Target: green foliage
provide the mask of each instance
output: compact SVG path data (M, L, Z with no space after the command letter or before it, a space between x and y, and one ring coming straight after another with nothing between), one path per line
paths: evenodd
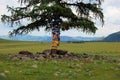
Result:
M74 1L70 0L66 1L62 0L18 0L20 4L25 6L23 7L7 7L11 14L10 16L4 15L3 14L1 19L3 22L10 23L13 25L18 23L19 27L11 32L11 34L20 34L27 33L36 29L39 30L40 27L47 27L47 23L49 23L50 24L52 20L58 18L62 18L63 20L62 27L69 26L70 26L70 29L74 28L77 29L82 29L83 32L89 32L96 33L94 32L98 29L97 28L94 24L93 18L94 19L99 19L104 25L104 21L103 18L104 18L101 7L101 4L103 0L88 0L86 3L85 0L78 0ZM28 25L19 25L20 24L23 19L29 21L30 23ZM63 19L67 19L66 21Z

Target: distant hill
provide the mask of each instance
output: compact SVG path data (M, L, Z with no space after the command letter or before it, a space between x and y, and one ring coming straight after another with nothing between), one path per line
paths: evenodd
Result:
M111 34L105 38L104 39L103 41L116 42L120 42L120 31L112 34Z
M11 40L1 39L0 37L0 43L7 42L11 42Z
M5 39L0 38L0 41L5 40Z
M0 38L11 40L15 40L24 41L34 41L47 42L51 42L52 38L51 36L38 36L24 35L18 35L16 36L11 37L7 36L0 36ZM81 36L76 37L62 36L61 36L60 40L63 42L73 42L86 41L97 41L101 39L102 38L96 37L79 37Z

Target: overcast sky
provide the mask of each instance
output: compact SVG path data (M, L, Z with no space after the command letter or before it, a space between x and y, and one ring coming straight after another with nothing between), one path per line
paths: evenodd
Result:
M103 27L99 26L101 25L97 25L98 27L98 31L97 29L96 34L92 35L94 34L86 34L79 31L73 30L66 31L61 33L62 37L63 35L66 36L80 36L95 37L101 37L106 36L110 34L115 32L120 31L120 4L119 6L120 0L104 0L104 2L102 6L104 15L105 19L104 17L105 23ZM6 7L6 5L13 6L18 6L17 1L18 0L1 0L0 3L0 15L4 14L8 14ZM10 28L6 23L6 25L2 23L1 22L0 20L0 35L8 35L8 32L12 30L12 28ZM51 33L45 32L44 29L42 29L38 32L39 31L34 31L28 34L31 34L29 35L43 36L47 35L47 36L51 35ZM0 17L1 19L1 15Z

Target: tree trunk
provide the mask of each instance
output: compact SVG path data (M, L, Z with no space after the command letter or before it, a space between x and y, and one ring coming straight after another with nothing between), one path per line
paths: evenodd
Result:
M51 53L57 53L58 48L60 41L60 28L62 21L59 17L58 19L54 19L54 21L52 23L52 48Z

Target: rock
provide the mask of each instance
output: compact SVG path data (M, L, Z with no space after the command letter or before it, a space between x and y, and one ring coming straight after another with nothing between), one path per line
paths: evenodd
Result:
M95 55L94 58L96 60L100 60L100 56L99 55Z
M7 70L3 72L7 74L11 72L9 71L8 72Z
M64 50L57 50L57 54L62 55L64 55L68 53L68 51Z
M31 66L34 68L38 68L38 66L39 65L35 64Z
M88 54L84 53L83 54L83 58L88 58L90 56Z
M51 54L57 54L57 50L52 49L51 52Z
M59 59L60 57L61 59L65 57L63 55L59 55Z
M14 60L19 60L18 56L16 55L15 55L11 57L13 61Z
M101 55L92 55L85 53L81 54L79 53L75 53L64 50L57 50L56 52L52 52L51 54L51 49L47 49L47 50L42 51L44 52L38 52L35 54L32 53L28 51L20 51L19 54L10 56L13 60L28 60L33 59L37 60L52 59L60 59L75 60L82 60L86 62L86 63L91 62L94 60L106 60L110 59L111 61L111 59L107 57L109 56Z
M25 56L23 56L18 59L22 60L30 60L32 58Z
M49 49L45 50L41 53L48 55L52 54L51 53L51 50Z
M56 72L55 74L54 72L54 76L56 76L56 77L60 75Z
M39 56L34 57L34 59L39 60L41 60L45 59L43 55L39 55Z
M49 49L45 50L42 52L43 54L50 55L51 53L54 54L64 55L67 54L68 51L64 50L54 50Z
M51 54L52 59L53 58L57 58L56 59L60 56L57 54Z
M20 51L19 54L24 55L32 55L34 54L28 51Z
M107 58L107 56L105 55L101 55L101 59L106 60Z
M0 76L4 77L2 78L7 78L7 75L4 73L0 73Z
M90 56L84 59L84 63L89 63L93 61L91 57Z
M120 63L117 64L120 69Z

